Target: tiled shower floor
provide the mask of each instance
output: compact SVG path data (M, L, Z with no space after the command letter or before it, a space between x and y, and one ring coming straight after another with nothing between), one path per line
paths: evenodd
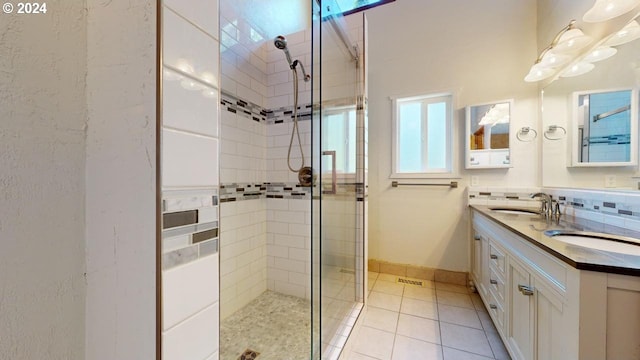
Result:
M351 360L410 360L414 359L427 360L481 360L493 359L506 360L510 358L479 296L468 291L466 287L427 281L424 287L396 283L396 276L387 274L369 273L369 290L367 310L358 333L348 340L353 352L343 355L342 359Z
M244 351L248 349L258 352L260 354L255 360L294 360L309 359L311 322L310 316L311 306L309 301L300 298L267 291L251 302L246 306L222 321L220 329L221 360L237 360Z

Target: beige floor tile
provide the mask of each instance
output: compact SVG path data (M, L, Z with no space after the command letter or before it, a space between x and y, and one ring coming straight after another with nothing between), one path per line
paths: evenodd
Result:
M395 334L364 326L360 329L354 344L353 351L360 354L369 356L381 360L390 360Z
M438 310L439 320L441 321L474 328L478 329L483 330L483 328L479 318L476 310L472 309L465 308L440 304L438 306Z
M493 353L484 331L463 326L441 322L440 325L443 346L451 347L457 349L489 357L493 357Z
M393 311L399 312L401 307L402 297L400 296L383 293L373 291L369 294L368 301L368 307L375 307Z
M490 345L494 355L495 359L500 360L512 360L508 353L498 333L491 333L487 332L486 334L488 338Z
M442 290L459 293L465 294L469 294L471 293L468 287L464 286L445 283L439 282L435 282L435 286L437 290Z
M476 293L472 293L470 294L472 302L476 310L485 312L487 311L485 306L480 296Z
M443 304L447 305L463 307L471 309L475 309L470 296L466 294L459 293L447 291L437 289L436 292L437 300L438 304Z
M438 321L404 314L400 314L398 323L397 332L398 335L402 335L420 340L438 344L441 342Z
M380 273L376 272L369 271L368 273L368 277L369 281L374 280L376 280L379 275L379 274Z
M394 282L395 283L398 277L399 276L395 275L382 273L378 276L377 280L380 281Z
M413 286L406 286L405 288L404 297L416 299L425 301L436 302L436 291L432 288L425 287L425 288Z
M400 312L405 314L417 316L431 319L438 320L438 309L436 303L403 297Z
M453 349L454 348L443 347L444 360L490 360L494 358L490 357L487 357L467 352L461 350Z
M488 313L483 311L477 311L477 314L481 322L483 328L485 332L490 333L497 333L497 329L496 329L494 324Z
M396 335L392 356L392 360L410 360L414 359L427 360L443 360L442 347L439 345L422 341L400 335Z
M364 319L363 325L381 330L387 331L393 333L395 333L398 320L398 312L382 309L374 307L368 307Z
M378 359L369 356L353 352L349 353L344 359L345 360L376 360Z
M372 290L372 289L375 284L376 280L369 280L367 284L367 290Z
M403 284L394 283L390 282L382 281L376 281L376 283L374 286L372 290L374 291L400 296L403 294L404 286Z

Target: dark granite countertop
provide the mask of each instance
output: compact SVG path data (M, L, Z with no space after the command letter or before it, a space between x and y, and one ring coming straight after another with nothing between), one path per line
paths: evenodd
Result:
M544 234L544 230L574 230L596 232L626 236L640 239L640 232L630 230L614 226L588 220L562 215L558 219L547 218L542 215L531 215L503 213L492 211L490 206L476 205L470 205L471 208L484 215L491 220L572 266L578 269L635 276L640 276L640 256L593 249L569 244L552 238Z

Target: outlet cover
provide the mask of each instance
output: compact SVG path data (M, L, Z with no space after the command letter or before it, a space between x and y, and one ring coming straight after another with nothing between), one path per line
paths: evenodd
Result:
M477 176L471 176L471 186L479 186L479 177Z

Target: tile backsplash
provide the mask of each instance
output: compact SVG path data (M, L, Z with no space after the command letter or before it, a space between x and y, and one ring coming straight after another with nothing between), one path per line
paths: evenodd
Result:
M552 199L557 200L561 207L561 211L564 216L585 219L616 226L640 232L640 193L622 192L585 189L557 188L521 188L499 187L468 187L467 192L468 205L507 206L518 206L535 207L539 206L539 199L531 199L531 195L537 192L542 191L551 195Z

